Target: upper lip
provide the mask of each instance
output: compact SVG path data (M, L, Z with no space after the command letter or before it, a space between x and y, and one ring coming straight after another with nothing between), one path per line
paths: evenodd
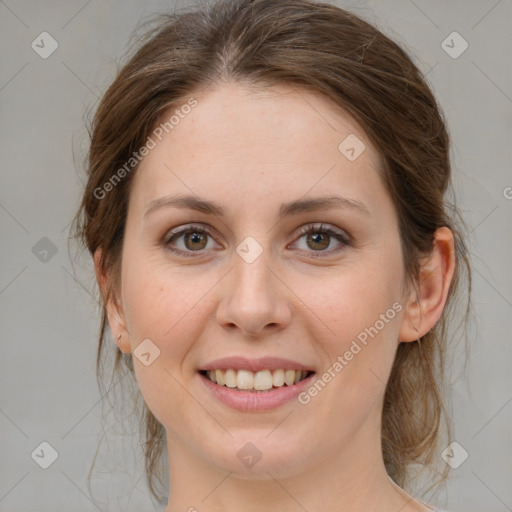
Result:
M239 356L231 356L217 359L201 367L201 370L232 369L237 370L247 370L255 372L268 369L269 370L282 369L286 370L289 369L309 371L314 371L311 367L292 360L275 357L263 357L255 359L250 359Z

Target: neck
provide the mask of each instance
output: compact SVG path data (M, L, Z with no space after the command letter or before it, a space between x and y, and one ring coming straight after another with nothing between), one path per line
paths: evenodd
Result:
M200 452L180 442L171 435L167 434L170 484L170 496L166 512L259 512L263 510L270 512L320 511L361 512L376 510L383 512L427 512L432 509L415 500L391 481L386 472L382 456L379 430L369 428L371 424L367 423L349 442L345 442L341 448L334 448L328 459L314 460L304 458L299 451L293 470L281 470L279 465L273 465L263 457L252 469L251 473L241 473L234 467L232 471L222 470Z

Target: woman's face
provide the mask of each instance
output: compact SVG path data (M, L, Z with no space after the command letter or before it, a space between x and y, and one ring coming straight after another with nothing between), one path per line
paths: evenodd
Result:
M405 318L402 307L403 264L396 211L378 173L379 155L361 129L324 97L282 86L255 92L234 83L194 96L198 105L181 111L172 129L159 136L136 172L130 197L122 257L120 309L109 317L113 332L122 332L121 348L134 352L134 364L139 386L150 409L165 427L172 453L183 454L207 468L228 470L252 479L270 472L274 477L298 474L350 453L361 463L380 452L380 419L383 395ZM200 371L210 366L236 371L221 373L230 385L268 387L269 382L280 389L260 392L242 391L210 382ZM316 372L303 383L279 386L284 378L295 379L289 369L301 369ZM329 206L306 207L312 200L334 198ZM171 205L166 199L191 196L193 200ZM201 202L215 203L218 209L214 214ZM223 363L215 360L229 357L246 359ZM257 366L259 358L286 359L282 362L268 360ZM312 234L301 234L300 229L312 227ZM321 223L330 233L318 232ZM178 228L191 230L177 235Z

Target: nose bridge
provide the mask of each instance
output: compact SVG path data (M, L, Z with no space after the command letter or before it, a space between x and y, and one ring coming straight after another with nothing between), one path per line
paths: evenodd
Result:
M239 299L247 300L254 299L261 301L269 299L271 295L270 290L274 285L272 278L275 277L270 269L271 262L270 251L266 247L254 260L248 259L244 259L244 256L240 256L235 266L234 272L235 276L234 288L233 292L237 295ZM239 252L243 250L243 244L240 245ZM254 250L250 247L249 253Z
M257 248L254 240L246 240L238 246L233 269L224 289L224 295L221 299L217 315L219 323L225 325L236 326L246 333L257 334L268 326L283 327L289 320L289 311L280 281L274 273L270 249L260 246L260 253L256 255Z

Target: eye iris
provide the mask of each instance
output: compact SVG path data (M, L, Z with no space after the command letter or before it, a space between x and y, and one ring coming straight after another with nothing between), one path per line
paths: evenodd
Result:
M167 242L170 244L172 240L183 237L185 245L188 251L195 252L200 251L205 248L209 234L201 229L191 228L191 229L182 231L181 234L176 234ZM328 248L331 239L333 235L331 232L322 228L320 228L307 230L302 236L306 236L307 240L307 244L317 252L320 252Z
M322 250L328 247L329 243L328 241L329 235L328 235L324 233L314 233L307 236L308 244L311 240L315 244L320 244L323 246L321 247L316 247L316 249L320 249ZM323 239L323 245L321 240L318 238Z
M190 247L187 242L191 241L192 239L192 243L196 243L201 241L201 237L203 242L207 241L206 240L206 236L202 233L199 233L194 231L195 232L190 232L185 234L185 243L189 249L203 249L204 245L201 247L194 246Z

